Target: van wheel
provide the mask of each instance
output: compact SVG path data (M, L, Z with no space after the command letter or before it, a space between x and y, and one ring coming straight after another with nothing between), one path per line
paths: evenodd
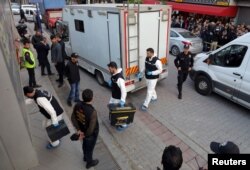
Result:
M205 76L198 76L195 80L195 88L198 93L202 95L207 95L211 94L212 90L212 88L211 81Z
M180 53L180 49L175 45L171 48L171 51L172 55L176 56Z
M99 84L103 86L104 85L105 85L104 77L103 76L101 72L100 71L96 71L95 74L96 79Z

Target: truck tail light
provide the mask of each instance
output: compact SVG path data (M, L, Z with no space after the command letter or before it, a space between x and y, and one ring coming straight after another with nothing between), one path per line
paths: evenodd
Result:
M193 44L191 42L183 41L181 42L185 45L187 45L191 46Z

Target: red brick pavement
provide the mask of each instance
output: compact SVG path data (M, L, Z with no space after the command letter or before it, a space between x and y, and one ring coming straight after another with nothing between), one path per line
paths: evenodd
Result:
M145 112L137 111L137 116L141 122L142 121L151 132L157 136L167 145L174 145L180 147L180 148L182 151L183 155L183 159L186 164L191 168L195 170L199 169L198 165L202 167L207 167L207 163L205 159L204 159L199 155L183 141L178 137L171 131L165 126L151 115L149 113Z

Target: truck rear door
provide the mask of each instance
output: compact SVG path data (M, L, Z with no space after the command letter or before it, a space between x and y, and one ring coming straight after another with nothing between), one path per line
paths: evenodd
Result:
M108 15L108 34L109 52L109 60L117 63L118 67L121 67L121 47L120 38L121 34L120 29L120 17L119 13L113 13L109 12Z
M163 65L163 74L160 75L160 79L167 76L167 58L169 54L169 39L171 15L171 10L168 6L163 8L155 11L151 11L145 12L140 13L140 54L139 52L140 57L140 70L142 70L141 68L144 68L144 63L146 55L146 49L150 47L154 49L155 53L155 54L161 61Z
M130 9L128 11L125 15L125 29L124 27L126 40L125 40L126 58L126 76L128 77L140 71L144 70L145 65L146 51L147 48L153 48L157 57L162 61L163 65L164 72L166 72L165 77L167 73L167 59L169 52L169 35L171 16L171 8L166 6L161 7L163 8L159 8L152 10L144 10L139 12L139 19L138 16L138 10ZM139 27L137 26L139 22Z

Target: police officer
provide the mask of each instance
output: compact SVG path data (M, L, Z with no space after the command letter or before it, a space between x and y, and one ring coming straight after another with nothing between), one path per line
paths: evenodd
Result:
M160 74L162 73L162 64L158 57L154 55L154 51L153 48L149 48L145 51L147 51L147 56L145 60L145 74L147 85L147 95L145 100L141 108L142 111L147 111L148 106L150 102L154 102L157 101L157 95L155 89L156 84Z
M28 72L29 78L29 86L31 87L38 88L42 86L37 84L36 85L35 72L35 66L36 68L35 58L33 54L30 50L30 41L28 39L24 39L23 43L22 56L22 60L21 58L22 63L22 67L26 68Z
M112 97L110 99L109 104L115 104L119 103L122 108L125 105L126 99L127 94L125 85L125 81L122 75L122 69L117 67L117 64L114 62L112 61L107 65L110 72L112 74L111 79L108 83L112 90Z
M191 71L191 70L193 66L193 56L189 50L189 45L185 44L184 47L184 51L178 55L174 61L175 65L178 70L178 75L177 80L178 78L178 83L177 85L179 93L178 96L179 99L182 99L182 85L185 81L187 78L189 71Z
M97 116L97 112L93 106L92 107L93 95L93 91L89 89L85 89L82 93L82 96L83 102L79 102L75 105L71 118L73 124L77 131L78 136L79 134L79 139L83 139L82 147L84 156L84 161L86 161L86 168L88 169L92 167L97 165L99 163L98 159L93 159L93 152L97 139L99 131L99 125Z

